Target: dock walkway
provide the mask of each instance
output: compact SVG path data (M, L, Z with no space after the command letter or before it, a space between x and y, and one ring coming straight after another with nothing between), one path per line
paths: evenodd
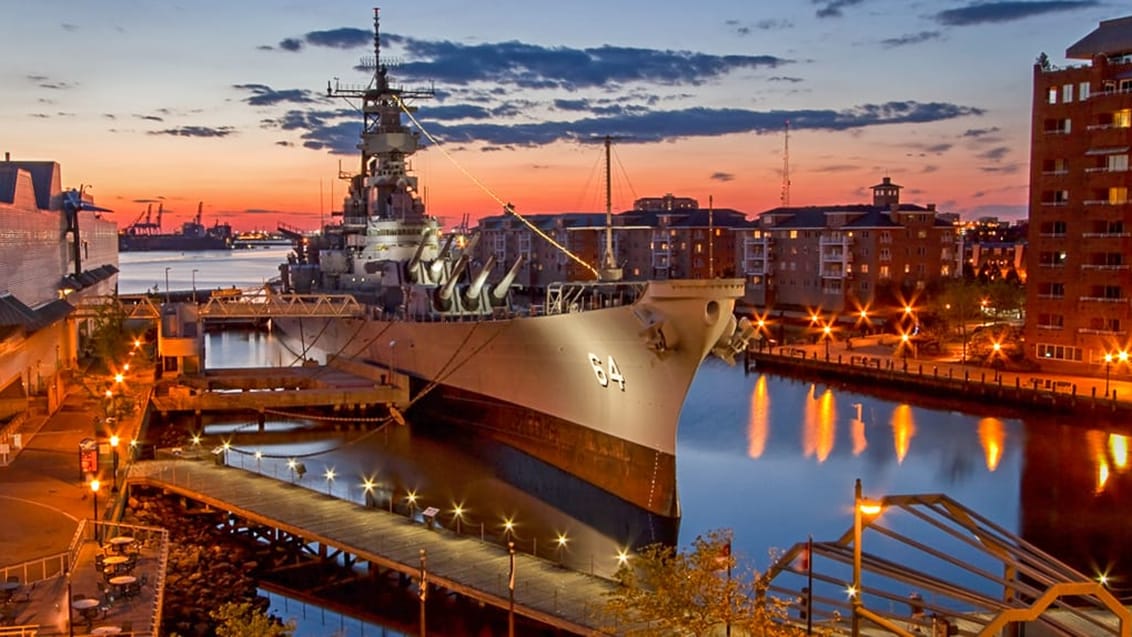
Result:
M415 580L420 576L420 549L426 550L428 586L438 587L505 610L509 609L509 555L505 547L418 524L398 515L323 495L289 483L213 463L183 459L137 462L129 468L127 483L148 485L174 492L245 519L357 557L376 568L392 570ZM550 561L518 553L515 558L514 613L554 627L580 634L598 634L605 621L602 615L605 597L617 586L612 580L566 569Z

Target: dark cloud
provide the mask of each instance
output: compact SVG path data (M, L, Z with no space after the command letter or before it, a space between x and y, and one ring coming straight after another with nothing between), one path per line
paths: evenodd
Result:
M816 16L820 18L839 17L843 15L842 10L843 8L860 4L864 1L862 0L812 0L812 4L820 6L816 12Z
M302 41L294 38L285 38L278 43L278 47L286 51L296 52L300 50L303 45Z
M438 106L428 109L429 116L434 119L443 120L480 119L485 119L493 117L493 112L481 106L469 104L455 104Z
M268 51L274 50L274 47L270 45L260 45L256 47L257 50Z
M767 77L768 81L777 82L799 83L804 81L802 78L790 76L772 76L768 78Z
M166 135L186 137L226 137L235 133L234 127L228 126L213 127L197 126L183 126L180 127L155 131L149 131L148 134L153 135Z
M55 90L64 90L76 87L78 84L73 82L59 81L54 81L47 76L35 74L25 75L26 79L40 87Z
M113 120L117 119L117 115L110 113L103 113L102 116L105 119Z
M735 175L731 173L723 172L715 172L708 178L714 181L725 182L729 182L735 180Z
M46 76L28 74L30 75L25 76L29 81L34 82L42 82L50 79Z
M987 23L1005 22L1019 20L1033 16L1056 12L1070 11L1101 6L1098 0L1049 0L1033 2L1009 0L997 2L981 2L954 9L945 10L935 14L934 18L938 23L949 26L966 26Z
M148 115L134 114L133 117L143 120L159 122L163 122L164 118L157 116L152 115Z
M859 169L860 166L849 164L833 164L815 168L812 172L825 173L830 173L851 172Z
M606 88L628 82L642 82L664 85L699 85L737 70L760 68L775 68L793 61L769 55L716 55L693 52L610 46L580 49L534 45L516 41L500 43L469 45L447 41L425 41L397 36L389 36L405 49L406 56L414 60L397 66L398 75L412 81L434 81L447 86L463 86L477 82L491 82L496 88L511 84L523 89L567 89Z
M755 28L762 30L777 30L793 28L793 23L787 20L765 19L767 20L762 20L755 23Z
M1006 174L1014 174L1019 172L1020 166L1019 164L1003 164L1005 165L981 166L980 170L987 173Z
M1010 149L1005 146L999 146L978 154L977 157L988 161L998 162L1009 153Z
M75 32L79 30L79 26L74 24L68 23L63 23L59 26L64 30L68 32Z
M556 99L554 102L554 107L559 110L574 111L587 111L591 106L590 101L585 99L568 100L566 99Z
M914 34L906 34L896 38L890 38L881 40L881 45L886 48L893 48L921 43L942 37L940 31L922 31Z
M344 49L353 48L373 44L373 35L372 31L347 27L329 30L308 32L303 39L308 45Z
M49 114L43 113L30 113L29 116L35 118L45 119L51 117Z
M242 101L254 106L263 106L284 103L314 103L318 101L314 92L306 89L296 89L276 90L266 85L260 84L237 84L232 87L252 93Z
M962 137L971 138L978 138L997 133L1001 130L997 127L990 127L992 128L968 129L962 134Z
M877 125L930 122L983 114L981 109L946 103L923 103L904 101L862 105L841 111L827 110L772 111L764 112L730 109L691 108L673 111L656 111L616 117L595 117L566 122L547 122L512 124L466 124L449 126L435 123L424 125L435 135L453 143L481 142L498 145L535 146L561 141L582 141L609 134L623 137L628 142L644 143L688 137L708 137L739 133L778 133L784 120L790 119L792 129L802 129L842 131Z
M295 144L292 142L284 140L280 140L275 142L275 145L285 147L293 147Z

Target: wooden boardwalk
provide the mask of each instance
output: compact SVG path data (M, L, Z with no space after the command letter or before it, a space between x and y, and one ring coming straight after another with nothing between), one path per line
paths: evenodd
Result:
M419 576L420 548L426 551L429 586L442 588L506 611L509 606L509 558L505 547L438 529L432 529L401 516L337 499L279 480L209 462L182 459L138 462L130 466L127 483L148 485L168 490L265 526L351 554L377 568L393 570L415 579ZM618 585L611 580L566 569L554 563L525 554L516 554L514 601L516 614L577 634L602 634L600 629L611 624L601 613L607 595Z

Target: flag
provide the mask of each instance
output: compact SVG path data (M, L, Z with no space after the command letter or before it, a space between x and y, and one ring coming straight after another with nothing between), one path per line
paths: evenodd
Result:
M515 573L516 569L515 556L515 552L513 544L509 544L509 572L508 589L513 592L515 589Z
M801 572L809 572L811 567L812 554L811 543L808 541L799 554L795 561L795 570Z
M726 541L722 546L718 555L715 559L719 569L728 568L730 567L730 563L732 551L732 539L729 534Z

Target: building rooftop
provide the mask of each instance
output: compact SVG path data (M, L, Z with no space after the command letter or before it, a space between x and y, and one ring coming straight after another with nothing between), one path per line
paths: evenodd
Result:
M1127 53L1132 53L1132 16L1102 21L1096 29L1074 44L1066 49L1066 58L1089 60L1098 55L1111 55Z

